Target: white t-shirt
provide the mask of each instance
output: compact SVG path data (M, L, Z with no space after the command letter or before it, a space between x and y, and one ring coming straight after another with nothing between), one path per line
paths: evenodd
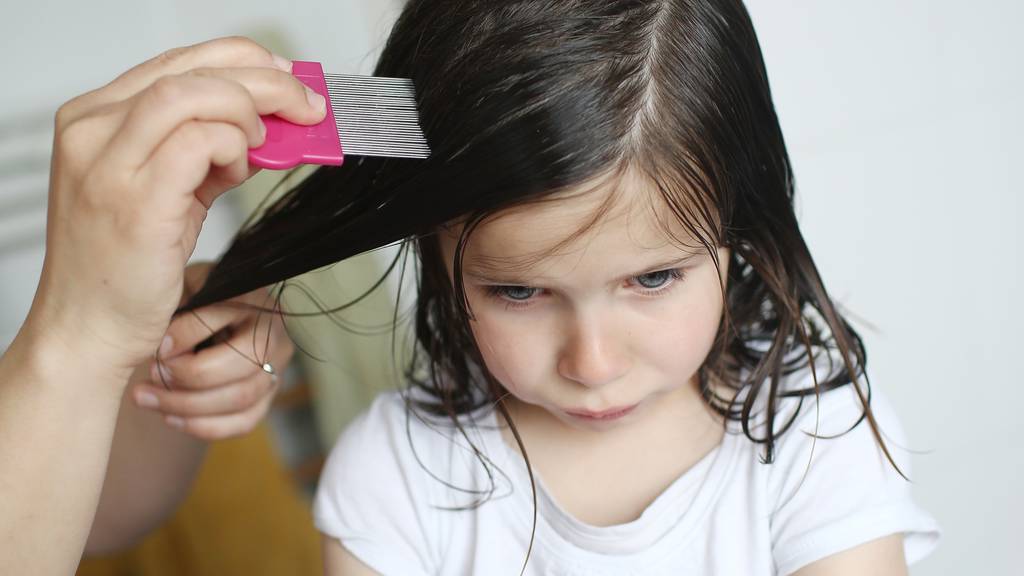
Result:
M806 398L794 426L777 441L774 464L762 465L763 446L750 441L733 421L720 444L666 489L635 521L605 528L584 524L561 509L538 478L536 539L525 574L571 576L691 574L752 576L786 575L814 561L886 535L903 532L908 564L920 559L935 549L941 532L935 520L912 502L908 483L895 472L878 447L866 420L838 439L817 439L808 471L812 440L816 419L820 417L819 437L847 431L862 412L854 388L846 386L821 395L820 414L816 414L814 396ZM321 532L339 539L352 554L383 575L519 575L530 539L533 508L529 479L522 457L502 440L493 410L465 417L467 434L492 465L493 480L473 455L469 443L447 422L408 415L403 397L395 392L383 394L341 434L327 461L314 502L314 521ZM873 383L872 408L893 458L912 480L905 435L889 403ZM795 399L784 399L777 419L797 408ZM469 505L493 486L491 499L474 508Z

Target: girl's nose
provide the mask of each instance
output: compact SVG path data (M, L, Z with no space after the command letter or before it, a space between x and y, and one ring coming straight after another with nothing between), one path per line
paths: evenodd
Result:
M599 387L618 379L628 371L630 364L627 345L608 328L599 326L593 322L579 322L561 350L558 362L558 371L561 376L589 387Z

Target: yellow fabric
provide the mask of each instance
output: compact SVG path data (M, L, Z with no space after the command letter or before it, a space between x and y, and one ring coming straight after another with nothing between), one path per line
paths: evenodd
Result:
M84 559L77 572L77 576L278 576L282 575L319 576L322 572L319 534L313 526L309 503L297 490L273 447L266 423L244 437L213 443L192 492L174 516L162 527L132 549L113 557L98 559Z

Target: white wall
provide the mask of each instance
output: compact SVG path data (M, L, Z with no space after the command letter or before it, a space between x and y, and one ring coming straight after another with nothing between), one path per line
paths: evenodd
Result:
M388 29L396 1L339 0L300 2L265 0L219 0L215 2L195 0L101 0L79 3L60 0L5 1L0 26L0 43L9 55L2 67L5 73L0 99L5 114L48 108L84 91L102 85L126 69L169 48L235 33L285 42L289 58L321 60L328 71L368 71L377 45Z
M0 47L7 56L0 68L0 232L0 343L1 351L11 342L29 309L41 269L44 247L46 192L53 114L60 104L77 95L107 83L123 71L167 49L225 35L241 34L253 37L290 58L322 61L327 71L368 73L397 9L391 0L372 1L344 0L298 3L279 1L113 0L80 3L57 0L5 1L0 24ZM241 210L230 194L212 207L192 261L214 259L225 247L240 222Z
M1024 163L1024 73L1023 4L1010 0L957 1L953 0L860 0L856 2L752 0L748 3L765 53L773 94L796 171L802 227L829 288L841 302L876 328L862 324L874 381L885 387L904 420L913 449L930 451L914 460L917 501L936 515L945 532L939 550L913 568L914 575L1019 574L1019 517L1024 511L1019 481L1023 472L1019 416L1024 400L1024 378L1014 362L1024 341L1019 333L1024 317L1020 296L1024 250L1018 223L1022 216L1020 168Z
M775 98L797 175L804 232L833 295L867 323L861 323L876 384L886 389L902 415L914 449L931 451L915 460L916 496L938 518L946 532L939 551L913 568L916 576L1013 573L1016 518L1024 509L1015 481L1023 473L1016 415L1024 401L1024 381L1013 361L1022 342L1016 331L1024 322L1024 307L1016 297L1021 285L1021 186L1014 176L1023 159L1022 73L1024 5L1012 0L924 0L836 2L784 0L749 0L764 50ZM77 2L44 1L7 3L0 25L0 45L7 56L1 65L0 123L28 114L49 113L63 100L103 83L130 66L169 47L232 33L245 33L278 40L292 58L320 59L329 71L367 71L394 9L391 2L343 0L296 3L267 1ZM30 257L24 258L20 291L35 289ZM18 299L0 291L7 304Z

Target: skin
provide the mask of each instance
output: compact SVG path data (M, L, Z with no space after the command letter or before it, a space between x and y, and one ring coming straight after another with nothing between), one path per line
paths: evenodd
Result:
M622 192L596 226L576 240L532 265L519 265L544 253L588 222L614 188L609 184L579 195L569 190L561 201L526 206L503 213L476 228L463 256L466 291L472 313L471 329L487 366L509 394L505 401L528 450L532 466L556 501L579 520L602 527L633 521L671 483L722 441L722 423L698 396L696 374L712 346L723 310L721 287L727 275L728 249L718 248L720 271L696 241L673 242L688 237L677 222L670 239L653 215L643 179L628 171L621 182ZM901 535L894 535L842 552L799 570L799 576L854 574L905 574ZM374 574L335 539L324 537L324 559L328 575ZM454 223L441 233L441 246L450 276L460 224ZM635 405L628 414L612 419L579 418L573 412L597 412ZM679 279L660 271L677 268L683 273ZM517 446L507 428L503 434L509 446Z
M267 359L280 374L287 367L295 348L279 320L269 324L266 314L258 323L256 311L229 305L243 303L264 306L268 290L262 289L175 318L166 333L174 340L162 363L171 370L168 391L154 373L155 360L138 366L121 400L109 462L98 507L85 547L85 555L110 554L134 544L170 516L186 496L202 464L209 442L249 433L267 415L279 387L248 357L256 357L252 350L253 333L260 344L257 357ZM186 291L182 296L182 302L201 286L213 265L203 262L186 268ZM196 353L194 347L222 329L231 336ZM154 406L139 400L148 392L158 401ZM269 344L265 356L262 345L267 343L269 329Z
M674 222L673 237L685 240L685 245L666 236L647 201L644 181L629 171L621 182L622 191L604 217L582 236L534 266L513 272L487 272L474 262L505 262L545 252L590 220L614 188L611 183L588 193L503 214L475 230L465 255L467 294L474 316L471 328L488 368L510 394L509 408L538 474L561 505L580 520L600 526L630 522L677 477L721 441L722 429L698 395L696 373L712 347L722 313L721 285L727 272L728 250L719 248L720 273L711 257ZM582 411L598 412L636 405L628 415L612 420L581 419L571 413ZM446 261L453 261L457 227L441 239ZM489 296L487 287L499 287L503 292ZM664 270L679 270L678 280ZM563 465L567 461L579 463L570 469Z
M247 148L261 145L266 135L259 115L275 113L298 124L315 124L325 116L323 104L307 100L305 87L287 71L291 65L247 38L231 37L171 50L133 68L106 85L68 101L57 110L50 176L46 254L35 298L21 330L0 359L0 531L0 574L73 574L84 551L103 488L119 413L131 378L143 371L171 325L172 315L186 288L186 266L212 201L256 172L247 165Z

